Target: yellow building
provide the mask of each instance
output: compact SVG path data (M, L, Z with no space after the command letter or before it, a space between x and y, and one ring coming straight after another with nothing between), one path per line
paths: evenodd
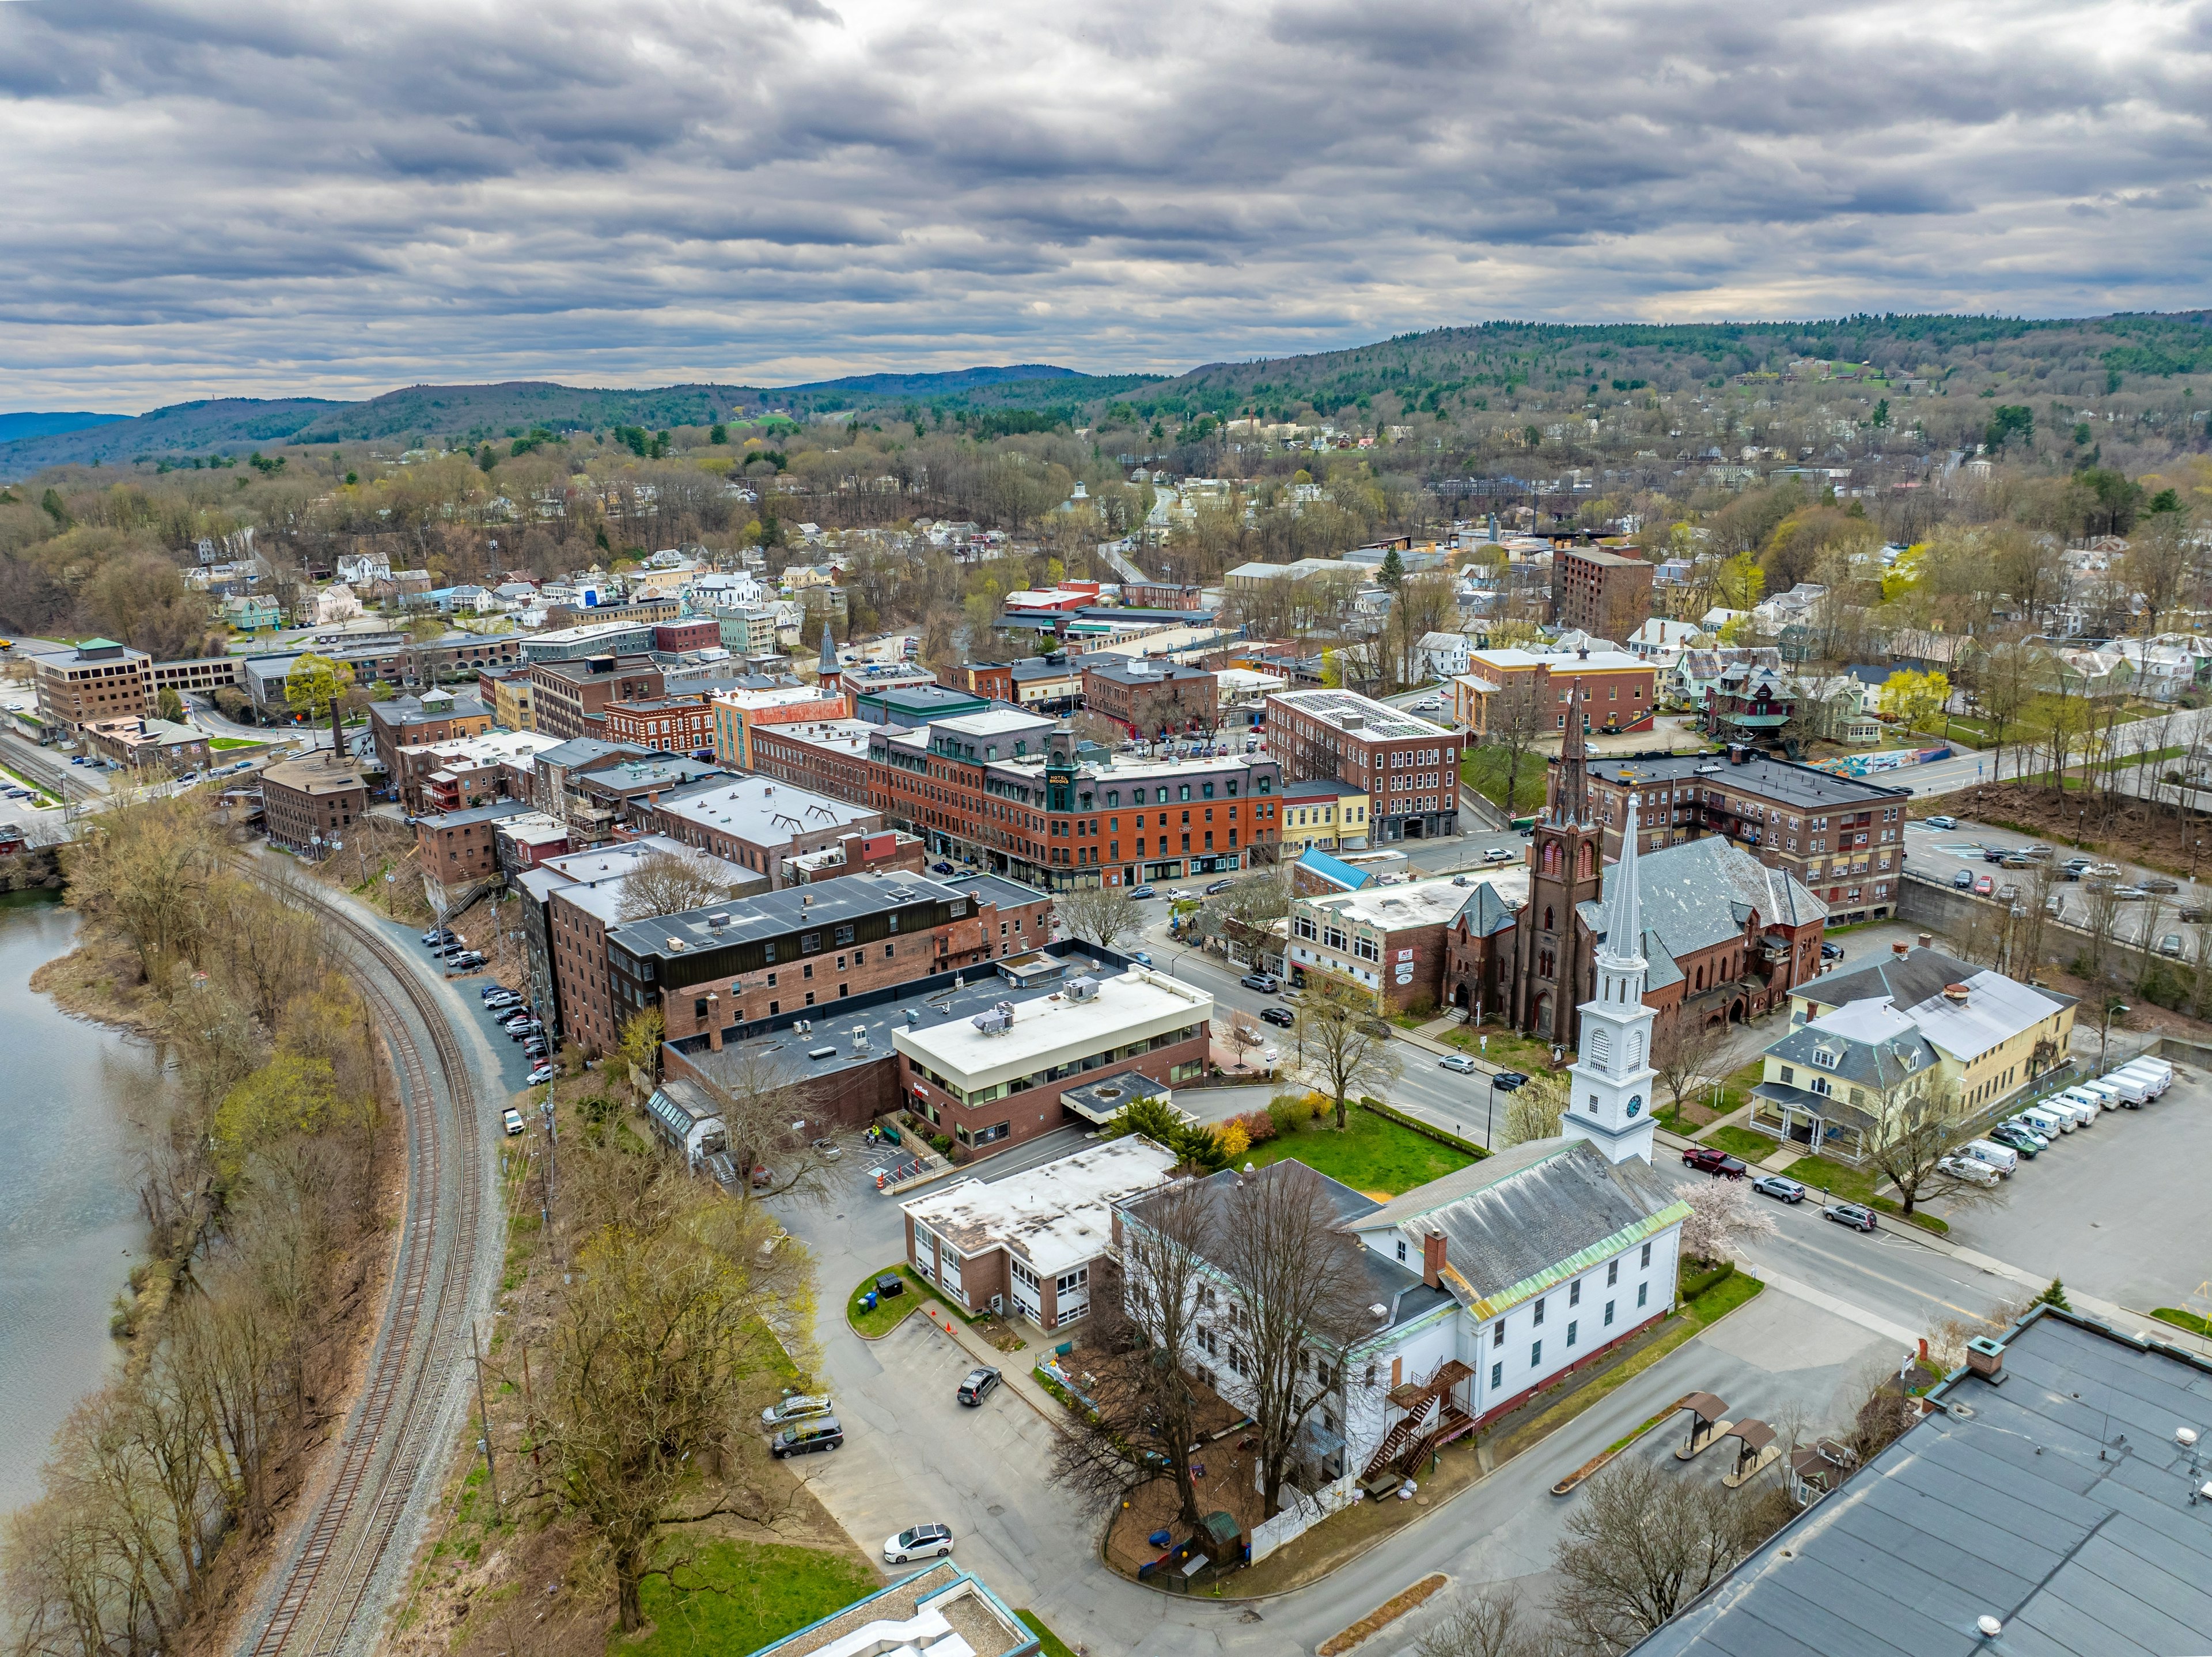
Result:
M1369 829L1369 797L1364 791L1331 779L1317 779L1286 784L1282 797L1281 856L1289 856L1312 848L1328 852L1365 848Z
M494 722L511 732L536 732L532 700L532 682L524 673L515 673L499 679L494 685Z
M1924 947L1900 950L1859 971L1815 978L1791 996L1791 1029L1768 1047L1753 1101L1752 1126L1847 1161L1861 1160L1925 1107L1968 1119L1994 1118L2049 1088L2051 1072L2067 1063L2075 1017L2072 998L2027 985Z

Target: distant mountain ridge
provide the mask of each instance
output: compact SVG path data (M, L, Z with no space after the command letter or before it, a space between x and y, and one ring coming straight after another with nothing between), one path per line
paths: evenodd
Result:
M63 422L0 433L0 478L15 478L50 466L117 464L137 459L228 454L258 447L408 437L482 441L541 424L562 429L600 429L621 423L663 428L708 423L770 409L799 413L842 410L855 399L976 398L997 404L1028 402L1030 388L1079 399L1149 382L1157 376L1095 377L1050 364L1017 364L918 374L872 374L779 387L696 383L635 390L577 387L542 381L411 386L357 402L308 398L202 399L155 409L137 417L20 415L0 419Z
M0 411L0 444L64 433L131 419L131 416L85 411Z

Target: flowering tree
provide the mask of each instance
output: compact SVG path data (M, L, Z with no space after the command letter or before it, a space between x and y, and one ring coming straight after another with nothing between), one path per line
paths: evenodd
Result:
M1751 1204L1748 1185L1742 1180L1712 1178L1676 1187L1679 1195L1692 1210L1681 1227L1681 1247L1686 1256L1715 1263L1724 1258L1734 1247L1776 1234L1777 1227L1769 1215Z

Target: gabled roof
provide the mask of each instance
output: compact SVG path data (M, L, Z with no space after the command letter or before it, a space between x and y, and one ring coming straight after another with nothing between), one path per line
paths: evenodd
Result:
M1885 1094L1912 1077L1929 1074L1940 1057L1909 1015L1893 1008L1886 1000L1853 1002L1819 1020L1790 1031L1765 1049L1769 1054L1819 1073L1835 1075Z
M1767 868L1741 847L1719 836L1711 836L1640 855L1640 888L1644 959L1652 964L1651 989L1675 981L1660 973L1659 967L1737 935L1754 912L1763 925L1799 926L1826 916L1826 906L1784 869ZM1577 914L1595 935L1603 936L1602 893L1613 880L1618 863L1605 867L1600 902L1578 905Z
M1411 1239L1437 1229L1447 1240L1443 1286L1480 1320L1494 1316L1642 1238L1652 1237L1680 1222L1690 1209L1641 1157L1615 1164L1588 1140L1554 1138L1523 1142L1365 1212L1346 1216L1339 1228L1358 1234L1397 1229Z

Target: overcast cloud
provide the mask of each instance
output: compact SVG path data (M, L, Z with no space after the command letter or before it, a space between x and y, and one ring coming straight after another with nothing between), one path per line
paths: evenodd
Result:
M1091 370L1176 371L1200 362L1335 347L1428 326L1498 318L1685 320L1935 308L2057 315L2205 306L2212 246L2212 4L1869 3L1522 3L1518 0L1127 0L1104 7L1030 0L624 0L624 4L389 0L372 7L40 0L0 6L0 407L137 408L216 393L362 395L426 379L785 382L842 373L1045 360Z

